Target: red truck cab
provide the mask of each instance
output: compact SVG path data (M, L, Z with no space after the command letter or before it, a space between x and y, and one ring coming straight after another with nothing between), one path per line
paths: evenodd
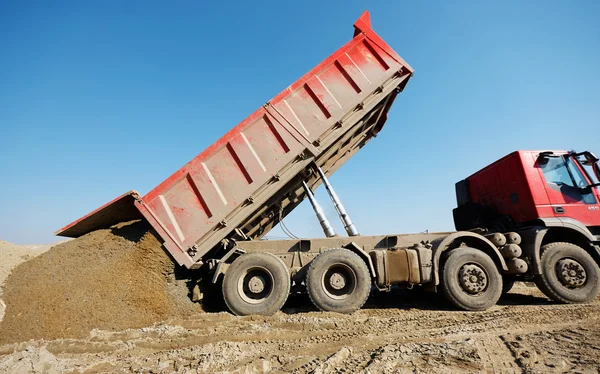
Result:
M453 211L456 229L460 231L482 231L484 235L517 233L522 252L518 251L518 258L510 260L520 265L520 274L507 276L508 282L519 280L532 280L550 298L560 302L576 303L594 299L599 290L600 240L600 170L597 157L592 152L558 151L516 151L505 156L456 184L457 206Z
M597 158L590 152L579 153L563 151L515 151L470 176L456 185L458 208L453 211L457 230L466 230L478 227L510 231L540 220L552 225L560 222L578 226L583 231L597 237L600 233L600 175Z

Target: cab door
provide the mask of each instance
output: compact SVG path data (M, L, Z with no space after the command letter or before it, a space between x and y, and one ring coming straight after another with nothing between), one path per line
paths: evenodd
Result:
M597 225L600 218L600 208L598 203L600 198L596 187L589 187L590 183L580 168L578 162L574 161L572 157L558 156L540 158L539 165L546 182L546 192L553 209L555 217L564 218L572 218L582 223L587 226L592 226Z

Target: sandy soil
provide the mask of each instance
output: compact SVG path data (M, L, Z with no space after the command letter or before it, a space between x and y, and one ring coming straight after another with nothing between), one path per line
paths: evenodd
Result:
M534 286L518 284L496 307L484 312L464 312L452 310L436 295L415 290L373 294L364 308L352 315L317 312L304 295L291 297L281 312L269 317L236 317L222 310L222 303L212 303L209 313L197 313L184 318L171 318L146 327L111 331L95 329L82 338L37 340L0 345L0 373L100 373L104 372L145 373L235 373L445 373L449 372L466 373L544 373L565 372L596 373L600 372L600 300L588 305L559 305L549 302Z
M3 318L5 313L5 304L2 298L3 292L2 286L3 286L7 278L13 269L18 265L47 251L52 245L18 245L8 242L0 240L0 322Z
M50 249L51 245L18 245L8 242L0 240L0 285L3 285L6 279L12 270L15 267L23 262L39 255ZM3 294L0 288L0 296Z
M54 246L50 250L16 267L6 281L4 288L4 299L7 305L4 318L0 323L0 344L24 341L31 339L81 338L88 336L93 327L113 331L128 328L138 328L172 317L183 317L202 310L189 299L186 280L176 280L175 266L145 222L138 221L117 225L110 229L94 231L79 238Z

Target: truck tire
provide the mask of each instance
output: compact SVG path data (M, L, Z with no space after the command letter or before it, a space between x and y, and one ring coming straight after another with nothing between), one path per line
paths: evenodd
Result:
M535 280L538 287L546 296L555 301L567 304L582 303L586 303L595 299L598 294L600 287L599 279L600 273L598 266L591 256L582 248L574 244L563 242L557 242L542 246L541 267L541 274Z
M442 292L447 300L460 309L471 311L485 310L496 304L502 294L503 284L502 278L493 260L486 254L479 250L465 247L452 250L449 254L442 268L441 275Z
M311 262L307 273L306 282L308 294L314 305L321 310L348 314L354 312L362 307L370 294L371 286L371 277L366 264L358 255L346 249L336 248L322 253Z
M286 266L281 259L271 254L262 252L255 252L242 255L231 264L225 273L222 286L223 297L226 304L232 313L240 316L253 314L264 315L271 315L280 310L285 303L290 292L291 282L290 274Z

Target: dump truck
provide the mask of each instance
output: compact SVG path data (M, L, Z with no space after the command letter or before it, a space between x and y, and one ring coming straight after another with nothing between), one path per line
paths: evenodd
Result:
M369 13L365 11L355 23L353 38L299 79L254 112L144 196L133 189L57 231L58 236L75 237L122 222L137 219L146 220L160 238L165 249L176 263L199 274L219 289L229 310L236 315L272 314L281 309L291 292L303 290L318 309L349 314L361 308L373 290L388 291L393 287L419 287L440 293L455 306L464 310L482 310L493 306L510 285L510 281L540 270L521 254L539 253L521 249L522 231L495 230L495 226L476 227L468 223L457 232L403 234L360 235L328 178L382 130L392 106L415 72L372 28ZM324 232L324 237L265 240L265 235L301 203L308 199ZM345 230L343 234L335 232L312 191L321 185L325 187ZM525 273L522 262L528 265ZM476 195L469 195L473 203Z

